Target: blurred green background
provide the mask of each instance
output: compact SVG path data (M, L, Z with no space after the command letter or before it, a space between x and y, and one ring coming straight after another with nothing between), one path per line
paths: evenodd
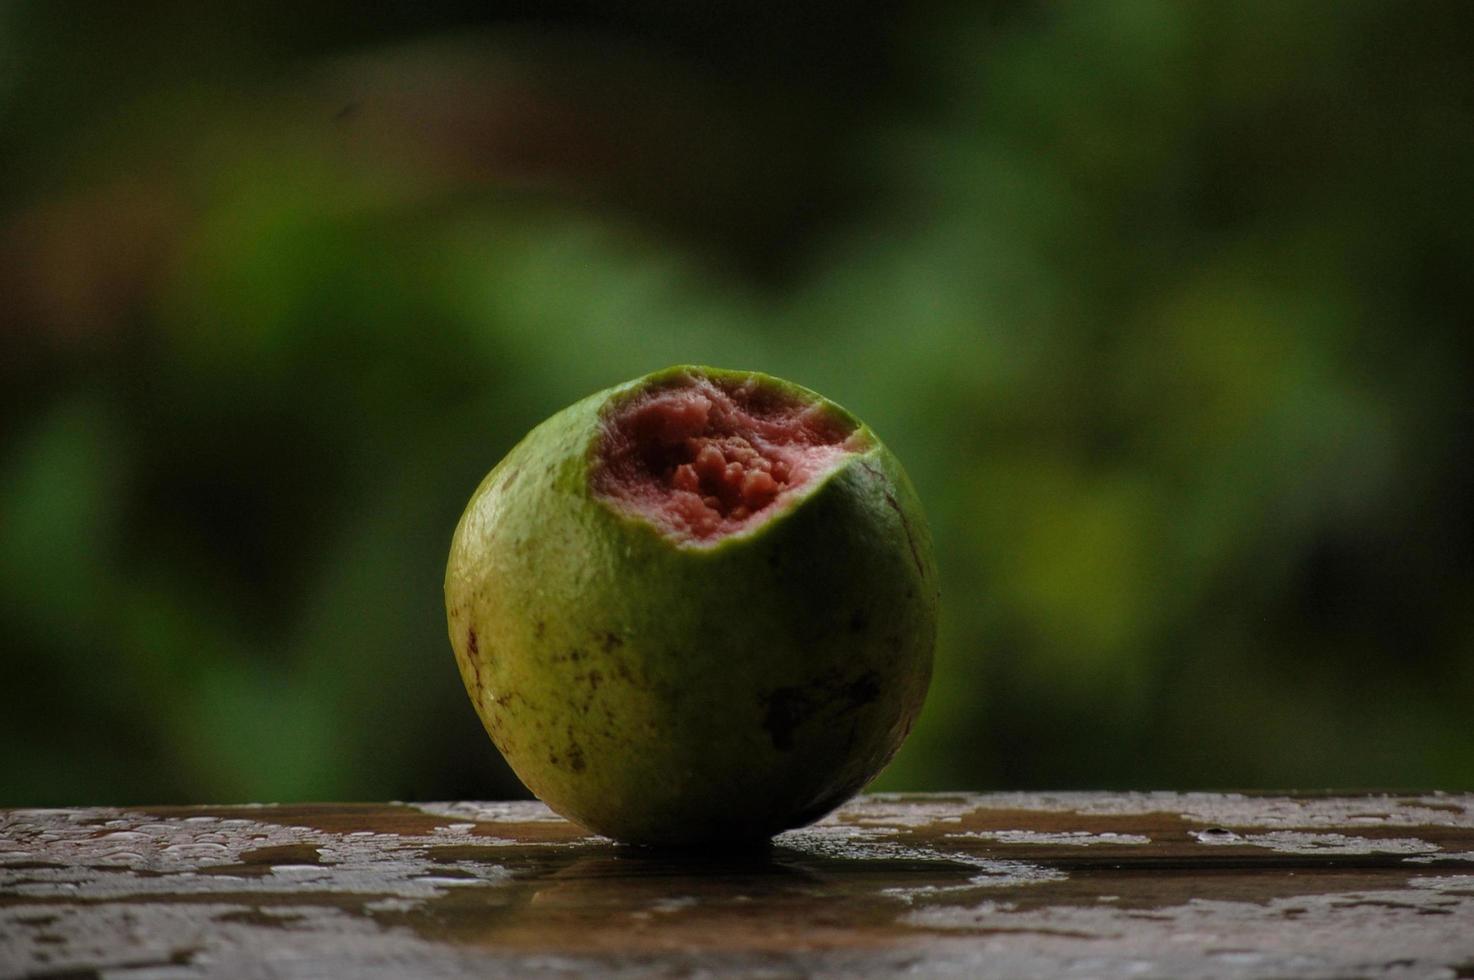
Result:
M931 699L913 738L877 786L893 789L1076 787L1474 787L1474 288L1474 15L1464 2L754 2L348 4L342 0L121 4L0 1L0 804L521 796L469 707L446 640L439 584L452 527L480 476L534 423L588 392L677 361L757 368L815 387L870 421L909 467L939 540L946 616Z

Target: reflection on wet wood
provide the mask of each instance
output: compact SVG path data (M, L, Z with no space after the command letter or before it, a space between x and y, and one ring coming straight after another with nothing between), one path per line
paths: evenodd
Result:
M957 975L1137 977L1474 977L1474 795L1286 797L1197 794L995 794L862 797L813 827L783 835L761 854L653 854L589 836L534 803L480 803L37 810L0 811L0 975L217 976L688 976L727 972L770 976Z

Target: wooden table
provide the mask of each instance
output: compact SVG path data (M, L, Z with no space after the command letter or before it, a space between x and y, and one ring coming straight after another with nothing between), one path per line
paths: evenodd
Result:
M535 803L482 803L100 808L0 811L0 976L293 977L835 976L1186 977L1474 977L1474 795L1260 796L1205 794L1021 794L864 796L813 827L786 834L761 853L725 857L649 853L590 837Z

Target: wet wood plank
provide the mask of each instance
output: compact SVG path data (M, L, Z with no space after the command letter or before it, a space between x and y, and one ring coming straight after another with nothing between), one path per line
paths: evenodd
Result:
M1055 977L1474 977L1474 795L1262 796L1198 794L959 794L862 797L815 826L783 835L765 852L736 856L655 854L591 837L532 802L0 810L0 976L220 977L430 977L697 976L728 973L773 977L873 975Z

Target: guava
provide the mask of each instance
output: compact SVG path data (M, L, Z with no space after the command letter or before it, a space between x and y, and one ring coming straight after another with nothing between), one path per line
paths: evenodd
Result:
M931 539L915 492L897 460L859 419L809 389L759 373L679 365L589 396L538 425L493 468L474 493L454 533L445 581L449 633L463 681L487 732L520 780L555 811L589 830L624 842L657 846L743 846L817 819L857 793L889 761L913 725L927 692L937 628L938 584Z

